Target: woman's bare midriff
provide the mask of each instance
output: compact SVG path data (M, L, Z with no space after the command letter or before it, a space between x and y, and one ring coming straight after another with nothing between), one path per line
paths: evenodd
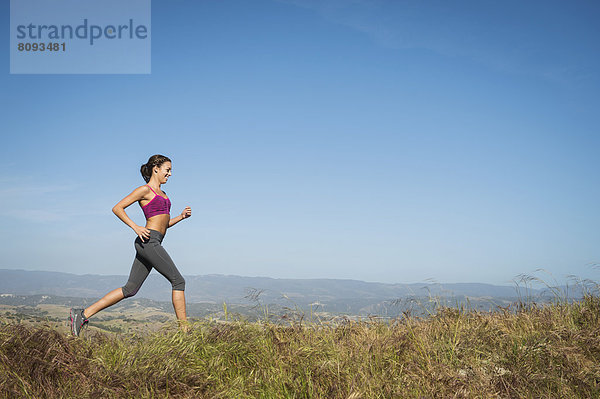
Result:
M147 219L145 227L148 229L159 231L163 235L165 234L169 224L170 218L170 214L160 214L162 215L157 215Z

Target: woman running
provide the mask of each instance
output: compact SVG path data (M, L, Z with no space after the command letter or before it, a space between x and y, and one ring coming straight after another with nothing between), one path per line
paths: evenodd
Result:
M97 302L85 309L70 309L70 321L72 334L78 336L83 326L87 324L90 317L102 310L136 294L153 267L169 280L172 285L172 303L182 331L188 331L185 300L184 294L185 282L172 260L161 244L167 229L184 219L191 217L191 207L187 207L176 217L170 218L171 201L161 189L161 185L166 183L171 174L172 163L168 157L156 154L150 157L147 163L141 166L141 174L147 184L137 188L113 207L112 212L126 224L135 231L137 237L134 242L136 254L127 283L122 287L112 290ZM139 226L132 221L125 212L126 208L135 202L139 203L146 218L146 227Z

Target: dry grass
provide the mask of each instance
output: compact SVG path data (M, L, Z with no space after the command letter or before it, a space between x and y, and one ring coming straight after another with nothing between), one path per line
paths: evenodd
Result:
M20 324L4 324L0 326L0 396L5 397L76 397L278 398L397 398L423 397L582 398L600 397L600 297L587 294L583 300L571 303L561 301L541 307L532 304L494 313L484 313L444 307L426 319L409 316L390 322L348 322L334 324L293 324L288 326L238 321L227 323L198 322L188 336L170 328L141 337L120 335L91 334L83 339L72 338L47 327L33 327Z

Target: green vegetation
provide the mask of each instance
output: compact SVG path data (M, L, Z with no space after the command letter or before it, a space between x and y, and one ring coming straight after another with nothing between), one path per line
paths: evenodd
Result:
M493 313L442 307L428 317L407 316L390 322L346 320L335 324L291 322L287 325L236 320L228 322L202 321L194 323L192 333L185 335L172 326L142 336L88 331L83 339L74 338L49 326L37 326L5 320L0 327L0 396L5 397L98 397L325 398L482 397L538 398L543 397L579 398L600 397L600 297L587 294L580 302L557 301L549 305L522 304Z

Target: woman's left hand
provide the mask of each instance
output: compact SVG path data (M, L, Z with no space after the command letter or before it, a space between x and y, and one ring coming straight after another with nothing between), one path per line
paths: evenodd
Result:
M190 208L189 206L185 208L181 214L183 220L184 219L191 217L191 212L192 214L191 207Z

